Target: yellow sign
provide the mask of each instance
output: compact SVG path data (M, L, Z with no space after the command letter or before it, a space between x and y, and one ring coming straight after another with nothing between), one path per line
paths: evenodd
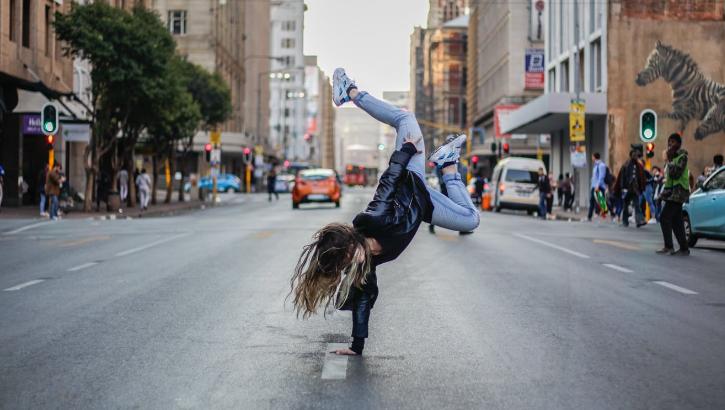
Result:
M221 133L219 132L210 132L210 143L213 144L220 144L221 142Z
M255 156L259 157L263 156L264 152L264 147L258 145L254 147L255 155Z
M572 100L570 107L570 142L581 142L585 141L585 100Z

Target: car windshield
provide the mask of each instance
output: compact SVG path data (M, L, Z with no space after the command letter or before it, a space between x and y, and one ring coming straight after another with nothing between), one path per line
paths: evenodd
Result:
M334 176L334 172L330 170L307 170L300 172L299 177L307 181L320 181Z
M531 171L525 170L513 169L509 169L506 174L506 181L512 182L523 183L535 183L538 179L538 172Z

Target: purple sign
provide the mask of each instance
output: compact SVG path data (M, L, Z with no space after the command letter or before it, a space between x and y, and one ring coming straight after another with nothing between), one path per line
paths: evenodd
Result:
M43 134L41 126L41 115L24 115L23 118L23 134Z

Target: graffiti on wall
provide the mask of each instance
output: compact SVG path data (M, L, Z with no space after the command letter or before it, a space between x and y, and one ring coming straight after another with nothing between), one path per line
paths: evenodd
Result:
M725 129L725 102L725 86L710 79L701 73L695 61L687 54L670 46L664 45L658 41L648 58L644 69L637 74L636 84L643 87L661 78L672 87L672 111L658 116L679 121L679 130L683 132L691 120L704 120L698 127L695 133L695 139L700 140L711 134Z

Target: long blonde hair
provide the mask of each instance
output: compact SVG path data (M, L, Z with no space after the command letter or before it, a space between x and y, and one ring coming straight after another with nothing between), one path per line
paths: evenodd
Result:
M365 282L367 274L370 270L370 251L364 236L354 230L351 225L342 223L331 223L314 234L312 243L304 247L290 282L291 290L288 297L294 293L293 308L299 318L301 312L304 320L317 313L317 309L324 304L325 311L329 306L336 291L340 285L339 296L335 307L340 309L345 302L352 286L360 288Z

